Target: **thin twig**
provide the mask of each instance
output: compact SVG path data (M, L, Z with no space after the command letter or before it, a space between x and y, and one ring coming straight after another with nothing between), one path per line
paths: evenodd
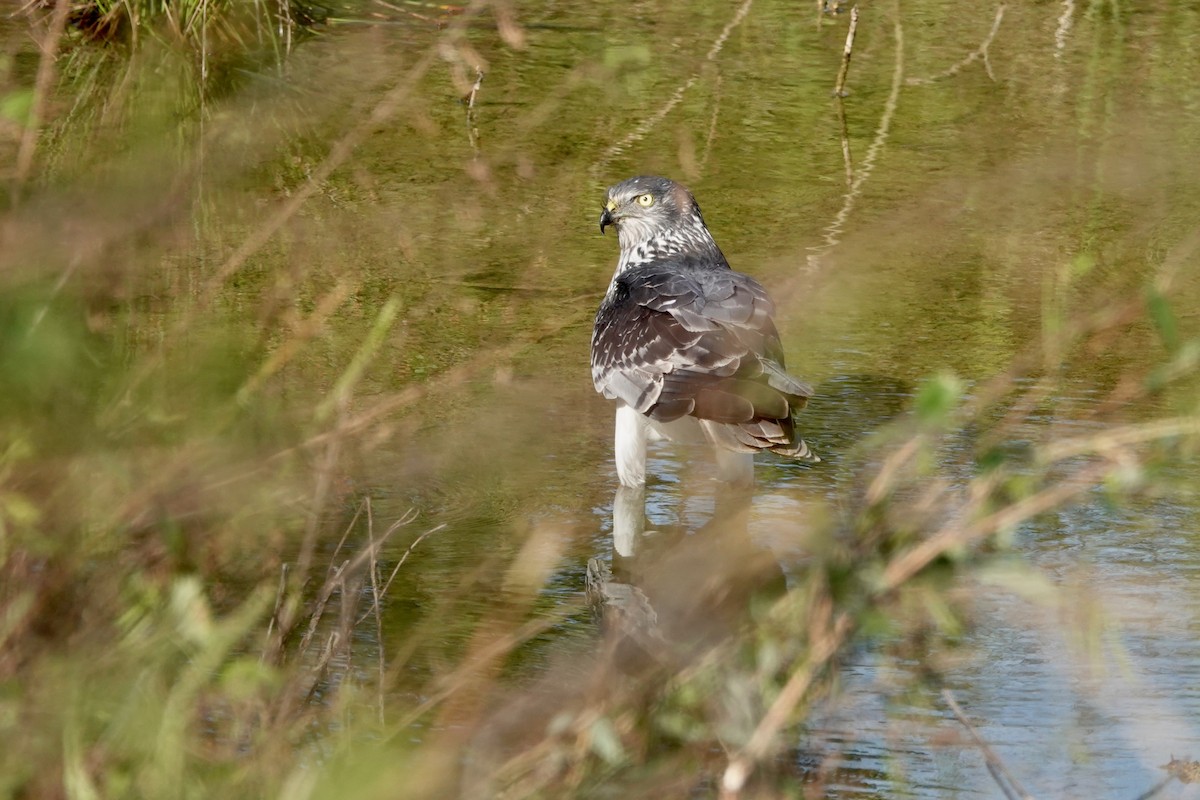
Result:
M379 675L377 686L378 717L381 725L385 724L384 696L385 666L385 648L380 607L380 595L376 554L377 548L375 543L373 527L373 511L369 494L365 500L368 523L368 541L370 556L369 570L372 594L372 608L374 615L376 631L376 644Z
M333 481L333 476L341 454L343 423L346 415L343 408L339 414L316 470L312 495L313 499L308 511L305 530L297 560L296 575L296 587L302 587L307 579L316 545L320 524Z
M284 632L280 619L280 613L286 593L289 564L285 562L281 567L280 579L273 609L268 625L267 634L267 645L260 658L260 662L264 661L270 652L273 661L278 661L283 646ZM278 627L278 639L272 647L273 635Z
M330 568L335 563L345 543L362 513L363 510L369 502L369 495L357 506L354 514L346 526L343 533L330 558Z
M891 121L896 111L903 82L904 63L903 30L898 14L894 22L895 53L892 85L874 137L854 177L843 198L843 206L824 230L823 244L808 248L807 264L809 272L820 269L822 257L840 242L842 233L865 183L872 173L875 161L888 139Z
M490 348L481 348L467 361L444 371L423 383L409 386L395 394L385 397L363 411L347 419L342 427L317 434L299 444L280 450L268 457L269 462L292 454L298 450L310 450L324 444L336 435L352 436L358 434L383 418L398 410L415 404L433 390L462 384L485 370L494 370L510 361L527 348L557 335L564 330L585 323L594 312L585 308L578 308L554 326L542 329L519 340ZM580 301L593 299L593 295L588 294L564 299L563 304L573 308Z
M431 46L413 65L379 100L370 112L333 144L323 161L309 174L307 179L252 232L225 260L203 285L196 298L178 318L166 340L187 340L183 334L192 324L196 316L208 308L226 282L243 268L250 258L275 236L321 188L333 173L347 161L364 141L396 115L439 57L439 47ZM141 367L126 384L124 396L117 396L116 404L125 401L159 365L166 349L161 349L156 357L144 359ZM485 4L476 0L458 18L446 35L457 36Z
M21 139L17 156L15 173L11 190L11 198L14 205L18 199L20 192L31 172L38 139L55 79L58 50L71 6L70 0L57 0L47 31L39 45L40 56L29 114Z
M382 594L386 594L399 571L407 559L415 549L426 537L447 527L446 523L442 523L426 531L419 536L412 542L395 566L392 572L383 587Z
M472 87L468 97L467 106L468 110L473 109L475 105L476 98L484 78L484 73L481 67L476 66L476 79Z
M300 651L304 650L324 609L324 603L332 592L335 581L341 576L341 569L345 567L346 563L339 567L335 567L339 554L362 511L364 505L360 503L332 554L321 596L315 609L310 616L310 626L301 644ZM298 593L286 612L286 617L279 616L279 611L286 593L289 565L285 563L282 571L279 592L276 602L276 611L269 625L268 634L273 626L278 626L278 639L274 656L281 656L284 641L297 623L296 615L300 605ZM303 588L303 580L297 586L297 592Z
M484 78L485 74L480 66L475 66L476 79L466 100L466 123L469 142L474 153L477 157L480 153L479 140L479 132L476 124L475 111L476 99Z
M1054 59L1061 59L1066 47L1067 38L1073 25L1075 6L1074 0L1062 0L1063 10L1058 19L1056 29L1054 34L1055 44Z
M662 121L682 100L685 93L692 88L699 79L701 72L697 70L691 74L656 112L645 119L632 131L605 151L592 169L593 175L597 175L608 163L631 145L642 139ZM714 62L732 33L746 17L754 0L745 0L714 41L705 57L705 62Z
M856 32L859 14L857 6L851 9L851 16L844 48L843 57L835 85L834 94L837 113L847 188L852 187L854 182L853 164L843 98L846 97L845 84L850 64L853 45Z
M792 673L777 697L765 714L741 752L731 759L722 776L720 797L724 800L731 800L738 797L755 766L767 753L779 732L787 722L820 671L847 641L854 627L851 616L846 612L841 612L831 627L826 628L823 635L815 636L807 657ZM823 614L828 615L832 609L832 603L827 601Z
M374 550L378 552L387 542L395 531L412 520L416 514L415 510L410 510L398 521L390 526L375 542ZM347 562L346 568L347 574L356 573L369 561L373 552L369 548L361 551L352 559ZM386 594L386 585L380 593Z
M385 585L376 592L375 600L371 609L364 613L358 621L359 625L371 614L379 614L379 605L381 598L385 596L399 568L419 542L426 536L440 528L445 527L445 523L422 534L411 544L394 569ZM399 519L392 524L384 533L373 549L377 550L381 549L385 542L400 528L411 523L417 516L416 509L411 509Z
M305 704L311 703L324 679L333 656L340 651L341 636L338 631L331 632L318 662L310 672L313 679L304 699Z
M355 611L361 596L361 579L352 584L346 582L351 571L344 566L337 573L337 579L328 583L326 587L329 593L325 596L326 601L334 589L338 589L340 600L340 612L337 627L330 633L318 664L307 673L313 678L304 699L305 704L311 703L320 687L325 684L329 668L335 657L348 650L352 643ZM315 614L311 624L315 626L320 619L321 614ZM313 633L315 627L310 627L309 634ZM302 642L301 653L305 646ZM325 609L322 604L321 613ZM349 662L348 655L345 663Z
M326 332L326 323L349 296L358 288L343 275L333 288L318 301L312 313L305 317L294 321L290 337L275 348L259 368L238 390L235 396L239 404L246 404L254 393L263 383L280 370L293 358L302 351L305 344Z
M833 93L835 97L842 98L847 95L844 87L851 61L852 52L859 15L858 7L854 6L851 10L850 21L844 47L843 56L837 77Z
M310 643L316 631L329 599L337 588L342 587L349 562L347 561L338 566L324 584L316 602L314 609L309 618L309 626L301 640L298 649L301 653L305 651Z
M942 696L957 719L964 727L982 753L990 774L1009 800L1033 800L1033 796L1029 794L1007 768L998 755L975 729L965 715L949 689L942 689Z
M1192 418L1177 418L1153 421L1149 423L1133 424L1087 436L1056 440L1037 451L1038 460L1043 463L1050 463L1090 453L1107 453L1145 442L1175 437L1200 435L1200 420Z
M957 63L942 72L928 78L908 78L907 85L928 85L953 76L972 63L982 58L985 70L991 80L996 80L990 65L988 50L998 31L1006 9L1005 3L997 6L992 26L981 45Z
M708 132L700 160L699 169L701 173L705 171L717 133L721 103L722 77L718 70L713 80L713 109Z
M1148 800L1161 791L1173 781L1175 780L1176 775L1169 775L1138 796L1134 800Z
M851 151L843 99L840 95L835 98L845 173L847 188L852 187L854 182L854 175Z
M952 522L897 557L885 568L880 584L880 592L893 591L934 560L951 548L974 542L1016 525L1059 506L1071 498L1088 490L1109 470L1107 464L1099 464L1080 470L1074 475L964 527Z
M406 730L415 722L443 701L457 693L469 679L504 654L510 652L516 647L570 618L571 614L577 613L582 603L581 599L574 603L569 602L547 615L530 619L505 635L497 637L459 663L452 672L438 678L432 691L426 694L423 700L395 724L394 730L400 732Z

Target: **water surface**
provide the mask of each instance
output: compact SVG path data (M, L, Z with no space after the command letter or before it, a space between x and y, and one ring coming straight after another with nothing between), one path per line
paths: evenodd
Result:
M439 595L453 591L458 609L487 605L489 588L453 586L465 566L547 524L561 535L562 561L541 591L546 612L578 602L586 560L597 556L630 580L646 580L634 565L677 537L697 537L714 514L716 490L693 454L664 446L652 453L644 528L614 554L610 408L592 393L586 364L590 318L615 264L616 242L598 235L595 222L605 186L634 173L663 173L689 183L733 266L757 276L775 295L790 366L818 388L802 426L824 462L809 467L764 458L746 528L749 542L773 556L785 575L803 560L805 521L828 518L872 465L858 454L875 431L908 414L916 384L940 370L958 374L970 391L1037 347L1060 320L1144 288L1197 222L1200 102L1200 16L1185 4L1159 3L1135 10L1069 2L1004 8L986 55L946 73L982 45L997 20L995 7L928 2L863 7L843 113L854 178L847 184L840 119L830 94L848 15L817 17L811 7L761 1L703 12L645 5L565 4L523 10L525 49L504 49L482 31L471 36L489 62L475 107L478 153L467 136L463 109L446 86L431 136L384 130L357 159L380 189L372 217L396 216L420 254L378 265L419 299L397 375L442 370L490 347L495 361L442 389L435 380L408 436L384 445L365 479L454 531L422 544L419 581L397 592L388 627L401 637ZM1021 592L1002 580L977 588L962 662L946 670L945 682L1030 791L1047 797L1133 797L1156 782L1171 754L1200 753L1197 512L1195 462L1180 465L1168 495L1117 508L1101 492L1020 528L1015 553L1045 583ZM931 689L915 697L902 665L867 648L843 666L845 692L796 743L800 753L844 752L832 796L996 797L982 759ZM1111 391L1159 343L1137 324L1101 350L1065 354L1060 385L1008 435L1013 446L1196 406L1184 391L1095 416ZM529 649L518 674L592 636L590 618L580 610ZM1191 326L1197 286L1191 257L1177 278L1178 314ZM941 467L951 480L970 477L970 441ZM422 90L436 94L443 78L432 74Z
M862 5L845 100L831 97L850 14L819 14L813 4L754 0L740 3L522 3L515 32L485 15L433 50L455 14L365 11L299 45L282 71L242 82L203 102L194 233L136 281L90 276L122 299L130 348L187 360L188 344L221 340L236 352L278 352L287 335L259 337L258 321L291 318L286 296L307 316L337 297L314 342L260 382L227 375L221 392L265 395L283 421L306 431L309 398L332 392L389 298L400 308L354 395L351 412L399 396L338 471L319 551L327 557L367 496L375 519L390 523L416 508L423 538L390 591L379 632L361 633L350 675L370 684L380 649L403 666L391 682L402 706L477 644L479 625L526 614L552 621L500 667L507 686L528 686L597 648L599 625L583 602L589 560L656 604L667 637L703 637L685 577L745 569L724 610L797 583L815 532L834 524L878 468L893 428L911 423L917 389L933 374L954 374L969 400L987 392L990 380L1021 364L1009 398L983 403L980 422L947 438L931 474L956 491L976 474L978 443L996 429L1007 452L1020 454L1054 438L1096 435L1121 424L1197 413L1194 379L1140 392L1169 345L1144 317L1062 350L1060 333L1076 321L1146 293L1165 274L1181 341L1195 334L1200 287L1192 244L1200 213L1200 11L1187 2L974 5L937 0ZM1200 500L1200 466L1188 451L1154 474L1157 490L1119 503L1099 487L1073 506L1043 514L1015 531L1010 555L961 593L971 622L954 652L893 653L887 640L864 641L839 667L840 693L820 708L784 758L798 781L812 781L823 759L840 759L826 786L830 797L997 797L984 763L935 690L950 687L984 736L1035 796L1133 798L1159 780L1170 756L1200 757ZM606 186L637 173L666 174L690 186L729 261L770 288L791 369L818 389L800 424L822 463L803 466L764 456L749 506L731 505L701 454L663 445L652 452L647 492L622 511L611 456L612 407L593 392L587 359L592 317L614 269L618 245L596 229ZM118 259L158 217L135 200L154 170L139 171L103 211L119 234L97 239ZM27 208L28 249L56 265L67 197ZM316 191L262 246L232 257L263 225L263 212L305 192L314 175ZM66 152L104 126L82 113L52 145ZM496 587L504 581L530 581L531 607L506 609ZM997 422L1042 381L1049 389L1008 424ZM51 157L51 188L84 167ZM442 717L413 727L415 740L453 726ZM187 391L186 378L170 378L146 393ZM926 656L939 658L939 681L923 681ZM344 135L351 154L322 171ZM388 564L402 558L411 536L384 553ZM270 440L269 432L247 425L245 441ZM1175 785L1161 796L1196 797L1194 788Z

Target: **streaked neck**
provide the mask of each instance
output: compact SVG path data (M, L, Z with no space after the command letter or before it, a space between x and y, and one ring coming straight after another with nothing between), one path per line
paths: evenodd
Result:
M693 214L686 222L678 227L651 229L640 226L626 226L619 229L620 255L613 281L626 270L645 265L664 257L686 253L698 256L710 256L715 266L728 267L726 260L699 215Z

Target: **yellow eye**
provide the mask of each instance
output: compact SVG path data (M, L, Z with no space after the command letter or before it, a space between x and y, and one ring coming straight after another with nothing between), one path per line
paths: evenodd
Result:
M653 204L654 200L653 196L648 193L640 195L636 198L636 202L643 207L649 207Z

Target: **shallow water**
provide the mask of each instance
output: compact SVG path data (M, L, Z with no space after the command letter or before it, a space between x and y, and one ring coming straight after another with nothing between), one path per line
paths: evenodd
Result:
M663 445L652 454L644 529L614 533L609 407L591 393L586 358L590 318L615 261L616 243L594 229L604 185L636 172L660 172L687 180L734 267L756 274L775 295L791 367L818 387L802 425L823 463L807 467L764 459L747 527L749 547L772 554L785 573L804 558L803 520L827 515L870 465L854 454L875 431L908 413L915 386L929 374L950 369L975 387L1033 348L1055 320L1100 299L1138 291L1195 224L1200 198L1193 170L1200 157L1200 58L1200 16L1186 4L1162 3L1134 10L1061 3L1006 7L986 59L926 84L979 46L993 24L995 8L931 2L863 8L844 110L858 184L846 185L838 119L830 94L847 15L816 20L810 7L760 1L694 18L666 7L575 4L525 10L527 49L495 51L476 104L481 160L491 171L464 218L469 234L450 221L423 234L446 251L425 298L485 323L477 341L521 342L449 395L459 406L420 415L414 440L386 445L369 481L385 492L398 468L415 501L429 524L447 522L453 532L422 544L419 585L400 589L394 608L420 612L445 592L482 614L490 589L457 585L462 569L542 524L560 531L561 560L541 594L544 612L577 603L588 557L610 562L620 580L652 581L638 564L702 529L715 512L711 484L688 452ZM1017 532L1017 551L1046 585L1010 580L978 588L964 656L944 677L983 735L1034 795L1133 797L1159 780L1171 755L1200 753L1197 504L1190 487L1200 475L1193 463L1181 465L1171 495L1118 509L1096 493L1074 508L1042 516ZM844 694L797 744L799 752L844 751L831 796L996 797L982 759L935 694L913 698L902 668L867 649L843 667ZM1091 415L1155 339L1136 327L1106 350L1066 358L1063 383L1010 433L1010 444L1100 428ZM517 674L589 639L590 618L575 611L523 653ZM416 168L404 206L433 219L422 194L442 198L464 190L462 179ZM398 175L411 163L400 139L385 134L367 146L369 170L386 150ZM444 136L462 139L441 164L475 160L453 104L445 108ZM1134 420L1163 409L1194 410L1186 392L1168 393L1153 404L1132 405L1123 415ZM1194 324L1195 270L1182 270L1178 314ZM950 448L943 474L965 477L970 458ZM433 359L444 342L414 334L409 345ZM895 91L898 19L903 75ZM1164 796L1197 796L1179 785Z
M1111 394L1162 354L1160 337L1142 321L1097 348L1051 353L1064 321L1142 292L1167 265L1177 272L1171 294L1183 339L1195 332L1200 286L1188 240L1200 219L1200 13L1190 2L1012 4L1002 8L930 0L862 6L842 123L832 94L849 14L817 16L814 5L753 0L737 4L533 2L519 8L520 48L506 42L489 18L468 27L464 48L422 61L440 26L410 16L340 25L299 46L280 84L244 86L227 101L236 112L267 106L284 121L246 131L224 159L216 113L201 244L154 274L189 299L256 222L256 209L290 196L321 166L329 147L396 87L412 84L296 217L223 286L212 328L253 315L262 296L300 286L308 311L346 272L354 287L314 348L279 372L278 403L333 386L387 297L398 297L402 310L359 394L364 397L420 387L346 473L346 496L370 496L379 521L418 509L420 530L446 526L422 541L389 596L381 640L365 633L360 654L422 642L407 664L413 687L457 661L495 605L497 569L534 540L544 550L531 614L555 621L503 666L516 684L595 644L596 624L582 603L588 560L595 558L678 617L677 637L696 635L677 586L655 587L666 572L710 569L713 556L755 561L763 583L793 580L812 530L833 517L879 463L872 437L909 415L918 385L940 371L958 375L970 396L1031 351L1055 388L1004 434L1012 448L1127 421L1196 413L1195 381L1109 408ZM1035 796L1132 798L1158 781L1171 755L1200 758L1200 467L1193 458L1165 473L1163 495L1116 506L1101 492L1019 528L1013 552L1031 571L1001 573L971 594L972 624L944 679L984 736ZM587 357L592 316L616 263L616 240L596 231L605 186L636 173L665 173L690 185L729 261L770 288L791 369L818 389L800 424L823 462L809 466L762 458L754 498L733 542L706 531L722 503L703 458L667 445L653 450L647 494L622 518L611 455L612 408L592 391ZM997 797L982 758L939 699L872 643L842 666L843 691L797 739L793 760L806 773L828 752L843 754L830 797ZM971 476L973 438L966 432L943 448L937 474L955 487ZM159 341L156 282L131 292L145 342ZM1174 785L1162 797L1197 797L1195 788ZM485 75L468 112L476 61ZM985 41L988 56L963 63Z

